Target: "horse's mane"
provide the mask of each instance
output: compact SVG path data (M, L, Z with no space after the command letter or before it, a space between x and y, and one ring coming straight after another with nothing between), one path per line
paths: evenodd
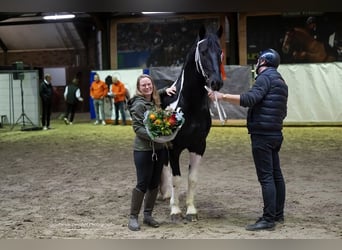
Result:
M190 48L190 49L186 55L182 68L182 72L183 71L185 67L189 62L192 58L193 54L194 55L197 44L197 43L199 40L199 38L197 37Z
M191 60L194 60L194 56L197 44L197 43L199 40L199 38L197 37L190 48L185 57L185 59L180 72L176 80L175 81L177 86L180 82L182 77L183 71L184 71L186 66L188 65ZM164 108L168 106L170 104L177 100L178 96L181 94L179 90L177 90L177 92L175 95L169 96L166 95L162 96L161 100L162 102L162 107Z

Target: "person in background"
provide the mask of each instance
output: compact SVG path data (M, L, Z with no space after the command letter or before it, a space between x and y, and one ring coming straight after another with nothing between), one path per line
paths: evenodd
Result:
M111 75L107 75L105 79L105 83L107 84L108 90L107 96L106 96L108 101L109 101L111 105L110 104L110 110L112 113L113 107L115 105L112 105L113 103L113 98L110 92L110 88L112 84L112 77ZM106 102L106 97L105 100Z
M112 83L110 89L110 94L113 98L114 102L115 114L115 118L114 125L118 125L119 123L119 111L121 116L122 121L122 125L126 125L125 105L126 93L126 89L124 84L115 76L113 76L112 79Z
M90 89L90 95L93 100L94 107L96 118L95 125L100 124L101 119L103 123L101 124L106 125L105 119L104 106L104 98L107 96L108 92L108 88L105 82L104 82L100 80L100 76L97 74L94 75L94 80L91 84Z
M283 140L282 127L283 129L283 121L287 114L288 87L281 75L277 70L280 63L280 57L277 51L271 49L267 49L261 53L257 61L256 68L257 77L255 82L250 90L240 95L234 94L226 94L215 91L209 91L208 95L213 100L217 99L229 102L233 104L249 107L247 118L247 126L251 139L252 152L258 180L261 185L262 194L264 206L263 211L263 215L253 224L247 226L246 230L254 231L259 230L273 230L275 227L275 222L284 222L285 184L280 165L279 153Z
M52 109L53 91L52 83L51 82L52 78L50 74L45 74L44 79L41 83L40 85L39 92L41 98L42 104L42 111L41 122L44 130L50 129L50 122Z
M306 26L305 26L310 35L316 40L322 43L323 43L325 49L327 53L332 55L336 58L338 56L337 49L335 45L335 25L332 25L332 23L324 22L320 22L319 24L317 18L314 16L309 16L306 21Z
M64 121L66 125L72 125L73 123L74 117L78 102L82 102L84 100L82 99L80 89L78 85L80 81L76 78L74 78L71 84L67 85L64 92L64 98L66 102L66 112L64 117Z
M112 83L112 76L111 75L107 75L105 79L105 84L106 82L108 88L109 90ZM110 97L109 94L108 97Z
M143 74L137 78L135 95L128 101L128 107L132 120L132 126L135 133L135 136L133 148L133 157L136 170L137 182L132 192L130 212L128 228L133 231L137 231L141 229L138 221L138 217L143 201L144 201L143 215L144 215L143 223L152 227L159 227L159 223L152 216L153 210L158 193L161 173L166 155L165 145L161 143L157 143L152 141L147 132L143 121L145 112L155 107L160 107L161 103L159 94L153 81L149 75ZM175 94L175 87L163 89L168 95Z
M127 105L128 101L131 97L130 90L129 92L128 88L125 88L125 95L124 108L125 110L129 110L128 109Z

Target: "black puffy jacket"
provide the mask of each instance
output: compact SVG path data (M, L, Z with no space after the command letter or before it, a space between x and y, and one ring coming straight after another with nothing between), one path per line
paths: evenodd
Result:
M256 78L256 80L252 87L248 92L241 94L240 99L240 106L249 107L247 118L247 126L249 134L272 135L281 135L282 133L283 121L287 114L287 108L288 88L284 80L280 74L275 68L269 67L260 73Z

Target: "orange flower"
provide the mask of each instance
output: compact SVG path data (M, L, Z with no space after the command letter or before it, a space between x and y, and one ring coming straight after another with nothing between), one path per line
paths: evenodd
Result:
M156 115L153 113L152 112L149 116L149 118L152 122L153 121L156 119Z

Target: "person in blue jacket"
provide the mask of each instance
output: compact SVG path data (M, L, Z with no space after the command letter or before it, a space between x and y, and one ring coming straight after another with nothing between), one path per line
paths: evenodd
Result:
M276 222L284 223L285 183L280 164L279 153L283 140L283 135L282 131L283 125L283 121L287 114L287 110L288 88L282 76L277 70L280 63L280 57L277 51L273 49L267 49L259 54L256 66L256 73L258 74L253 85L249 91L240 95L223 93L215 91L209 91L208 95L213 100L217 99L225 101L245 107L249 107L247 117L247 126L251 141L253 158L256 169L258 180L261 185L263 201L264 205L263 210L263 215L253 224L246 226L246 230L254 231L259 230L274 230Z

